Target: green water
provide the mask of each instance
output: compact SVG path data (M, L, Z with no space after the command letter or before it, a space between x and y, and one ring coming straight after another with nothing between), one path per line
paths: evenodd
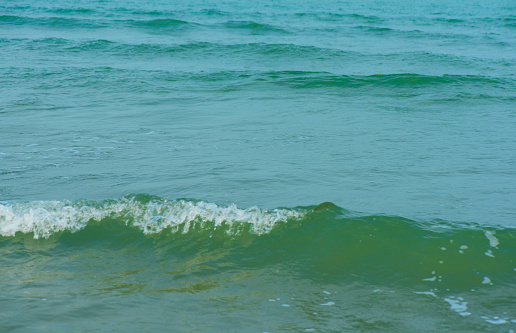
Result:
M514 332L516 328L516 220L516 71L516 9L514 1L305 1L96 1L92 0L56 1L25 0L0 2L0 332L135 332L160 331L187 332L473 332Z
M10 331L146 331L150 330L255 332L272 331L430 331L442 330L465 331L497 331L514 326L516 257L516 230L468 225L454 225L444 222L428 224L392 216L361 216L326 202L318 206L268 210L254 208L243 210L235 206L223 207L200 201L177 200L173 201L144 195L100 202L31 202L2 207L2 234L8 236L1 239L2 317L3 327Z

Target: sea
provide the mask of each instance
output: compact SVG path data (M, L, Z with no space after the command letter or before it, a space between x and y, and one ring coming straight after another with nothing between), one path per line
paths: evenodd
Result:
M516 332L516 1L510 0L83 0L0 0L0 332Z

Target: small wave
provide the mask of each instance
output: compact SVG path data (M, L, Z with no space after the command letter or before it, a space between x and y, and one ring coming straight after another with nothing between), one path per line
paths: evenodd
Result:
M0 24L4 23L8 24L23 25L54 28L79 29L91 29L102 28L107 26L107 22L91 19L66 18L64 17L39 17L17 16L4 15L0 17Z
M165 12L156 10L153 10L149 11L132 11L133 16L134 15L140 16L160 16L170 14L170 13Z
M191 22L169 18L163 19L144 20L140 21L130 21L134 26L141 27L161 29L167 28L170 29L179 29L179 28L183 29L189 27L197 26L198 24Z
M309 17L314 18L321 21L348 21L352 22L353 21L369 23L379 23L384 21L384 19L380 17L372 15L366 15L354 13L351 14L347 13L341 13L325 12L321 13L313 12L300 12L295 14L295 16L300 17Z
M271 25L262 23L258 23L253 21L229 21L221 25L225 28L246 31L253 33L251 34L272 33L287 33L287 31L281 28Z
M434 20L437 22L447 23L454 24L462 24L466 21L465 20L456 18L435 18Z
M370 22L374 22L383 21L383 19L377 16L373 15L367 15L359 14L353 13L355 14L347 14L346 17L350 17L359 20L364 20Z
M310 57L316 59L320 59L320 57L326 57L330 58L338 56L346 56L352 54L352 52L348 52L336 49L325 48L314 46L291 44L276 44L254 43L237 46L256 54L273 55L295 57Z
M0 15L0 24L2 23L19 24L23 24L25 19L24 17L12 15Z
M105 40L93 40L89 41L83 42L78 45L68 46L67 49L69 51L76 51L74 52L83 51L91 51L106 50L112 48L116 45L116 43L111 41Z
M355 26L354 28L359 30L377 33L386 33L390 32L399 31L397 30L386 27L369 26L359 25L360 26Z
M87 8L52 8L47 10L47 12L59 14L92 14L96 12L95 10Z
M267 74L270 77L276 79L277 83L289 85L296 88L336 87L347 87L352 88L368 86L414 87L419 87L435 85L460 84L473 84L477 85L488 84L492 86L506 87L509 85L514 86L514 82L506 79L500 78L470 75L452 75L432 76L416 74L380 74L364 76L352 75L334 75L329 73L311 72L299 72L283 71L281 72L271 72Z
M207 16L230 16L231 14L231 13L217 9L212 8L208 9L203 9L198 12Z
M238 44L227 44L203 42L197 42L173 45L167 44L152 44L148 43L134 44L122 43L101 39L78 41L68 40L60 38L48 38L44 39L27 40L27 44L36 44L40 47L40 44L55 45L62 45L66 50L87 52L101 50L109 52L114 55L141 56L145 54L151 56L170 54L179 54L192 55L197 54L204 56L218 54L222 56L227 56L233 54L238 55L244 53L253 56L260 55L270 57L270 56L318 59L331 59L335 57L350 56L361 56L358 53L307 45L287 44L252 43Z

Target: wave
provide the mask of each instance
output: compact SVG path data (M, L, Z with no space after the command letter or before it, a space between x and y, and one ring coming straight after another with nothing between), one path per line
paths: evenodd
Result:
M109 78L109 82L117 82L136 92L159 88L172 89L179 91L195 89L207 89L211 91L237 91L253 89L269 86L312 92L322 91L328 94L361 93L366 89L368 94L393 96L400 93L405 97L418 96L422 93L433 94L437 99L465 103L471 103L475 101L493 101L512 104L515 97L508 92L516 90L516 81L510 78L475 75L439 75L403 74L345 75L338 75L326 72L292 71L222 71L218 70L198 72L158 70L131 69L106 66L100 67L68 67L53 69L18 68L15 72L4 71L5 79L28 80L32 81L37 78L44 80L65 75L69 80L56 83L65 87L81 87L92 83L85 79L93 75L98 78L99 87L103 85L101 78ZM93 49L117 48L117 46L108 41L97 41L87 46ZM131 81L127 78L138 76L143 81ZM142 85L141 82L148 82L150 85ZM51 43L60 41L46 41ZM74 47L69 47L72 52Z
M387 94L391 96L396 93L420 95L419 89L424 89L424 93L434 93L440 98L457 98L464 101L464 97L468 101L493 99L499 102L510 103L515 99L511 96L507 95L507 91L516 89L516 82L508 78L502 78L473 75L442 75L398 74L350 75L337 75L325 72L291 71L257 71L253 72L245 71L215 71L217 72L194 73L184 73L177 75L163 74L160 78L169 82L187 80L194 82L212 84L218 82L217 89L225 91L229 90L248 89L258 86L271 85L291 89L313 91L321 90L327 93L337 93L366 90L371 94ZM482 88L481 93L464 95L466 90ZM444 95L442 89L447 90Z
M179 44L129 43L122 43L105 39L94 39L81 41L59 38L44 38L42 39L24 39L18 40L25 42L26 46L31 47L33 43L40 47L46 44L54 46L57 41L62 45L64 50L82 51L87 52L92 50L96 51L101 50L116 55L131 55L135 56L169 54L197 52L203 54L209 53L210 54L215 53L226 57L232 53L247 53L254 56L259 55L264 55L268 56L273 55L295 57L315 57L319 59L322 57L332 58L346 56L364 56L357 52L343 50L309 45L303 45L288 43L265 43L261 42L253 43L241 43L231 44L204 42L195 42ZM8 43L16 40L4 38L0 41Z
M389 28L387 27L370 26L358 25L360 26L355 26L354 29L367 31L376 33L380 33L397 32L401 32L401 30ZM413 31L409 31L407 32L411 32Z
M136 18L115 19L106 17L100 19L94 16L95 15L75 17L63 15L74 13L58 12L51 12L55 14L61 14L60 16L44 17L37 17L10 15L0 15L0 24L13 25L23 25L50 28L77 29L97 29L109 27L112 28L134 28L158 31L183 30L201 27L209 29L224 29L232 31L239 31L250 34L284 33L288 33L285 29L269 24L250 21L240 21L230 20L223 23L201 23L168 17L148 19L140 19L138 15ZM79 14L88 14L88 11L79 11ZM161 16L160 12L155 14L155 16ZM214 14L205 14L208 15L216 15ZM143 17L151 15L148 14Z
M169 18L162 19L144 20L129 21L133 25L138 27L155 28L161 29L166 28L183 28L197 26L197 23L189 22L181 20Z
M135 16L149 16L153 17L164 16L171 16L178 13L177 11L165 10L138 10L122 9L125 11ZM203 8L205 9L193 10L188 12L198 15L211 17L210 16L220 17L218 16L231 16L231 12L227 12L214 8ZM184 12L181 13L184 14Z
M0 204L0 236L14 236L18 233L33 233L34 238L47 238L56 233L65 231L76 232L86 227L89 222L96 222L116 220L130 226L139 228L145 233L158 233L166 229L171 229L175 232L179 231L188 232L191 226L198 224L202 227L206 223L212 223L212 227L216 228L223 225L230 232L237 231L240 226L247 225L251 232L259 234L269 232L277 222L302 218L304 211L283 209L263 210L257 207L246 209L239 209L234 205L223 207L202 201L178 199L173 201L146 195L135 195L116 200L109 200L97 202L91 201L46 201L6 203Z
M381 26L373 25L358 25L351 28L359 34L367 34L375 36L389 36L410 39L419 40L438 39L447 40L451 39L458 40L465 42L477 42L478 36L474 34L461 32L454 30L448 30L444 32L437 32L420 27L411 29L407 27L406 28Z
M277 64L276 59L282 60L283 64L287 58L296 61L301 60L301 69L305 69L316 61L321 69L327 70L333 68L338 71L343 70L345 64L364 63L370 63L374 67L378 67L380 61L393 63L393 72L404 69L409 73L423 66L430 69L430 73L463 74L469 73L473 70L478 73L494 73L496 68L505 68L511 65L510 59L498 59L478 58L441 53L425 52L362 53L356 51L317 45L308 45L293 43L266 43L262 42L233 44L206 42L192 42L172 44L148 43L125 43L104 39L78 40L55 38L11 40L5 38L0 41L16 49L23 48L36 49L40 52L54 52L59 45L63 52L95 52L95 57L100 50L104 55L130 57L136 59L144 57L166 57L175 56L199 59L211 59L217 57L224 59L235 57L242 59L247 59L252 63L263 63L265 67L272 67L265 61L272 61Z
M94 16L82 17L54 16L50 17L34 17L26 16L2 15L0 18L0 24L21 25L34 26L50 28L77 29L97 29L109 27L115 28L118 27L131 27L151 29L184 29L199 26L199 24L171 18L165 18L146 20L124 19L118 19L114 20L110 18L99 19ZM60 12L57 14L65 14ZM80 12L86 14L87 12Z
M92 40L78 43L71 41L67 45L63 45L65 50L81 51L85 52L101 50L113 55L130 56L136 56L140 57L143 55L153 56L168 55L182 55L203 57L219 55L223 57L238 56L244 54L250 57L280 57L335 60L344 57L360 57L361 55L356 52L352 52L335 49L306 45L288 44L247 43L245 44L226 44L203 42L199 42L184 44L171 45L149 44L144 43L140 44L128 44L120 43L104 40Z
M0 15L0 23L21 23L23 19L23 17L12 15Z
M278 33L287 33L286 30L276 26L268 24L251 21L228 21L221 26L229 29L235 29L247 31L254 33L254 34L271 32Z
M74 239L93 244L100 239L110 239L114 242L130 237L147 244L146 238L153 241L153 247L173 248L171 251L180 251L185 246L194 251L203 251L207 248L225 248L241 258L252 258L253 266L258 261L270 264L295 261L299 267L308 267L326 276L339 276L343 274L356 274L364 278L377 279L380 275L384 284L399 284L400 280L423 287L457 288L464 289L485 284L510 283L516 269L516 227L491 226L443 221L415 221L397 216L367 215L350 212L331 203L292 208L263 209L256 207L242 209L234 205L222 206L204 201L183 199L169 200L149 195L139 194L116 199L99 201L57 201L1 202L0 207L0 231L2 242L29 237L52 243L62 239L67 243L74 243ZM127 239L117 247L125 246Z
M59 14L96 14L97 12L96 10L88 8L51 8L46 10L47 12Z
M25 16L3 15L0 18L0 24L5 24L22 25L42 27L52 28L75 29L97 29L109 26L108 22L92 19L60 17L31 17Z
M299 12L294 14L297 17L307 17L314 18L321 21L329 21L348 22L359 21L357 22L376 23L380 23L385 21L385 19L378 16L372 15L366 15L354 13L348 14L350 13L344 13L322 12Z
M247 232L258 234L270 233L276 224L297 221L335 220L344 219L349 222L361 221L361 228L377 220L379 225L388 220L390 227L399 226L428 230L448 231L453 229L470 230L482 230L480 226L473 224L437 222L427 223L408 220L400 217L366 216L354 214L331 203L324 203L312 206L289 208L263 209L256 207L241 209L235 205L223 206L199 200L187 199L170 200L146 194L135 194L116 199L97 201L82 200L74 201L0 201L0 236L13 237L20 233L33 234L34 238L46 238L61 232L76 232L86 227L88 223L117 221L126 226L139 228L144 234L159 233L169 228L173 233L180 232L187 233L193 225L199 224L199 228L225 228L230 235L239 230L239 226L247 225Z
M442 75L436 76L406 73L400 74L351 75L334 75L330 73L312 72L281 71L267 73L262 75L275 79L278 84L285 84L297 88L337 87L346 88L357 88L367 86L375 87L410 88L415 88L432 86L461 85L487 85L505 89L510 87L515 88L516 83L510 79L472 75Z
M20 47L30 47L34 44L38 44L38 49L47 42L54 47L52 42L59 39L64 51L70 49L87 52L93 50L101 50L113 55L126 55L136 57L168 54L197 53L201 56L216 55L225 58L243 53L247 54L252 58L259 56L277 56L293 58L302 58L322 60L327 60L335 62L352 59L353 62L361 62L375 60L379 58L385 58L390 61L398 63L413 64L429 63L435 66L469 69L490 66L510 66L510 59L500 59L478 58L462 56L456 56L451 54L419 51L409 52L375 53L362 53L352 50L315 45L291 43L268 43L262 42L240 43L206 42L200 41L174 44L146 43L125 43L104 39L76 40L57 38L46 38L42 39L24 39L25 44ZM103 44L104 48L90 47L98 44ZM1 41L8 42L17 40L4 38ZM162 24L169 24L168 19ZM147 24L141 22L137 24Z

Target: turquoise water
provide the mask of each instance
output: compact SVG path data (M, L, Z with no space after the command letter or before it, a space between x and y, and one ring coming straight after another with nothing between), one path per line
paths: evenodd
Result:
M83 1L11 1L0 3L0 326L6 332L204 331L208 332L469 331L510 332L516 331L516 72L516 4L512 1L390 1L280 1L187 1Z

